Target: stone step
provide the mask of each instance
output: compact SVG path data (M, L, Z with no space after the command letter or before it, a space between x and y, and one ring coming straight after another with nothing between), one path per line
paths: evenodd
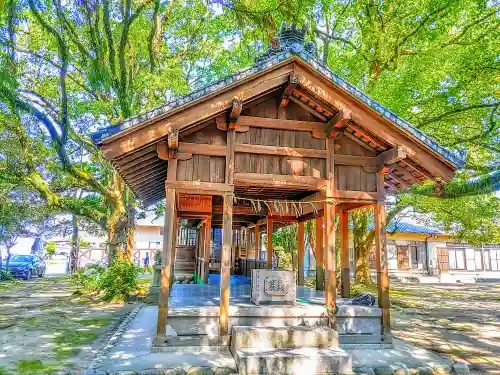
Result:
M233 353L238 369L240 375L263 375L267 374L280 375L303 375L326 374L352 374L352 361L350 355L341 349L313 348L287 349L270 349L250 348L238 350Z
M276 349L286 348L290 349L301 348L337 348L339 343L337 332L330 328L325 326L316 326L312 327L302 326L276 327L264 327L234 326L232 332L232 337L231 344L232 350L236 350L250 348L257 348L261 349L265 348Z

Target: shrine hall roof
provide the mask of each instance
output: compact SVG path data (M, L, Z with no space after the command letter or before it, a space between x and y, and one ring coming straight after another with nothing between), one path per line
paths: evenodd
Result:
M255 64L251 67L233 74L207 85L184 96L180 96L165 104L128 119L118 124L104 128L91 134L94 143L99 144L107 138L134 127L159 116L163 116L174 109L204 97L257 73L261 72L290 58L296 56L305 61L317 71L360 101L367 105L401 129L410 133L434 151L440 154L457 167L465 166L465 161L457 154L440 145L433 139L415 127L375 100L370 97L338 75L333 72L318 59L315 44L310 42L304 44L304 37L305 31L297 29L293 25L289 28L282 28L275 44L263 55L257 58Z

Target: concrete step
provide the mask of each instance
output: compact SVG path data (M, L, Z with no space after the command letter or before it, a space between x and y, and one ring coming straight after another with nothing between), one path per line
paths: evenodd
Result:
M304 375L327 374L352 374L352 361L350 355L341 349L311 348L289 349L272 349L250 348L238 350L232 354L235 358L238 369L240 375L263 375L267 374L280 375Z
M250 348L257 348L261 349L266 348L275 349L286 348L290 349L301 348L337 348L339 343L337 332L328 327L320 326L309 327L305 326L273 327L264 327L234 326L232 332L232 339L231 344L232 350L236 350Z

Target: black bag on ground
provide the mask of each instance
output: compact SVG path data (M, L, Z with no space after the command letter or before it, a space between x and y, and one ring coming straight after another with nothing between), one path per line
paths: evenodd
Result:
M350 302L351 305L356 305L371 306L375 305L376 301L376 297L370 294L362 294L352 299Z

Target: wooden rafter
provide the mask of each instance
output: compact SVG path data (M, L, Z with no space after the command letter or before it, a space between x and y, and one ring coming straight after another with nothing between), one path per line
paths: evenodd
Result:
M385 168L406 158L406 153L402 146L398 146L383 152L377 156L377 165L380 172Z
M325 132L325 136L328 138L332 138L337 136L344 128L348 126L348 125L351 120L351 113L348 111L340 109L328 122Z
M331 117L334 115L335 111L331 108L322 104L320 104L317 100L312 98L311 95L309 95L298 89L296 89L293 94L294 96L295 97L302 101L302 97L306 98L308 102L307 104L317 111L318 112L323 114L327 117Z
M327 121L327 117L317 111L313 108L308 105L299 99L293 96L292 96L288 99L295 103L299 105L299 106L307 111L312 114L319 119L325 122Z
M406 189L410 188L411 185L412 184L402 178L402 176L398 176L397 174L393 172L394 173L388 173L389 177L396 181L402 188Z
M400 166L405 169L408 168L420 174L422 176L417 178L421 179L423 178L428 179L432 179L432 176L421 168L416 165L411 161L408 158L399 162L399 166Z
M232 102L232 106L229 118L230 120L228 129L230 130L234 130L236 126L236 123L241 113L243 106L242 102L239 98L234 98Z
M355 137L359 139L363 142L376 149L379 151L385 151L386 149L387 148L378 141L368 132L364 130L352 122L350 122L345 130L350 133Z
M292 74L289 75L289 80L282 95L279 104L280 108L284 108L288 105L289 101L289 100L297 86L299 81L299 78L292 73Z

